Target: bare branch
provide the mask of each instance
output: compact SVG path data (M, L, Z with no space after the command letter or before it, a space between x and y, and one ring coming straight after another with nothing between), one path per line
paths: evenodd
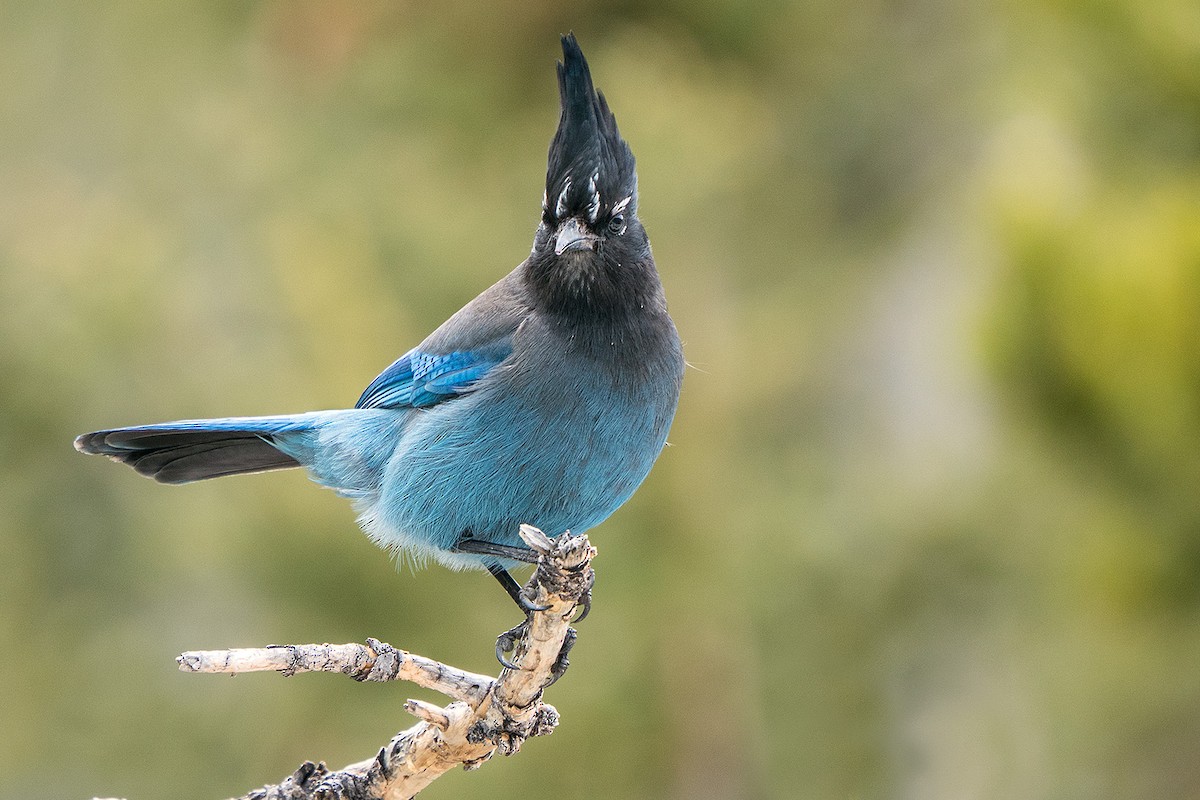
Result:
M185 652L176 658L180 671L233 674L263 671L277 671L286 676L304 672L340 672L360 681L383 681L404 680L439 692L451 698L477 704L486 696L494 682L494 678L461 670L421 656L414 655L372 638L365 643L285 645L227 650Z
M542 701L542 692L562 675L576 634L568 625L578 606L587 611L594 574L589 564L595 553L586 536L567 533L552 540L533 526L522 526L522 539L541 556L524 594L546 610L531 612L528 620L500 637L513 645L511 660L517 669L503 669L497 679L472 673L368 639L366 643L290 645L261 648L185 652L176 659L181 670L191 672L231 673L274 670L288 677L299 672L340 672L360 681L404 680L439 692L455 701L443 708L424 701L408 699L404 710L422 721L396 735L375 757L332 772L322 763L306 762L284 781L247 793L242 800L300 800L310 798L354 800L407 800L454 766L475 769L498 751L506 756L516 753L527 738L551 733L559 721L556 709Z

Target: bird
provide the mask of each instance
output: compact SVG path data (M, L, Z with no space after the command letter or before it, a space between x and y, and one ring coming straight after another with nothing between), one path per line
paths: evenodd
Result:
M594 88L589 67L573 32L561 37L563 59L556 64L561 115L549 149L541 214L528 258L379 373L351 408L284 415L187 420L100 430L78 436L74 446L83 453L106 455L159 482L178 485L222 476L303 467L314 481L351 500L361 527L376 544L421 563L431 560L452 569L486 569L524 610L535 610L508 570L536 559L518 536L519 525L530 524L552 534L587 531L603 522L633 495L662 451L677 408L684 371L682 344L668 309L646 231L638 216L638 183L634 157L603 94Z

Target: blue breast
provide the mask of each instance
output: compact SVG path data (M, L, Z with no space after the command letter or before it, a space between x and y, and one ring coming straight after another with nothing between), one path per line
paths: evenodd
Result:
M364 527L378 543L433 557L451 567L478 566L478 557L454 556L447 552L461 535L520 547L518 524L530 523L554 535L568 529L579 532L597 525L624 503L645 478L664 444L679 393L675 365L662 365L659 381L647 380L645 372L626 373L612 364L600 364L556 346L541 346L514 354L514 358L482 379L473 392L446 403L410 413L398 445L385 469L379 493L359 504Z

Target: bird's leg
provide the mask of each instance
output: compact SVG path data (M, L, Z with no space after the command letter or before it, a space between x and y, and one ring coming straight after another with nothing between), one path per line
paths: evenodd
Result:
M517 642L527 633L532 613L547 610L551 606L537 605L525 596L523 589L505 568L490 560L485 563L489 572L525 614L525 620L496 638L496 657L499 663L509 669L518 669L517 665L508 659L507 654L515 652ZM539 557L538 552L533 549L504 545L473 538L469 530L463 532L451 548L452 552L489 556L536 563ZM569 666L568 654L577 639L574 629L568 629L568 634L551 669L552 682L557 681ZM593 574L579 600L581 612L575 622L586 619L591 607Z
M501 634L496 640L496 657L500 664L509 669L518 669L517 665L508 660L506 654L514 651L517 643L528 627L530 614L535 611L546 610L550 606L540 606L532 603L523 595L521 587L507 570L495 564L489 564L487 568L509 595L526 614L525 619L515 627Z
M488 570L520 608L528 614L529 612L547 610L549 606L536 605L524 596L522 588L505 568L493 563L487 566Z
M510 597L520 606L523 599L521 593L522 588L511 575L507 570L495 564L489 564L487 568L489 572L497 581Z
M451 552L495 557L533 564L537 563L539 557L537 552L529 548L498 544L484 540L473 538L469 531L465 531L450 548Z
M528 625L528 615L533 612L545 610L550 607L536 604L525 597L522 588L505 568L494 562L488 561L487 568L490 573L524 613L527 617L522 623L499 636L496 643L496 657L501 664L510 669L517 669L516 665L509 661L505 654L513 651L517 642L524 633ZM451 552L497 557L531 563L537 563L538 555L533 549L504 545L473 538L469 530L463 532L451 548Z

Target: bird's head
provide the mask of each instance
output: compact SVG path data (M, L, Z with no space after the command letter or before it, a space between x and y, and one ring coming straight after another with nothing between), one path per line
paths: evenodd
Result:
M575 301L596 307L629 295L642 271L655 275L647 236L637 216L637 179L633 154L617 129L617 123L602 93L595 91L587 62L573 34L562 37L563 62L558 64L561 113L558 129L550 147L541 221L534 243L530 266L562 302Z

